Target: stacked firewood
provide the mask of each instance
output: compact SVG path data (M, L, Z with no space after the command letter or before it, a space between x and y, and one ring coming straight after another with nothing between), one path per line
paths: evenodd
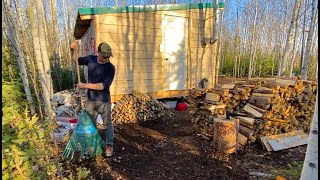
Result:
M259 93L253 93L249 101L255 106L257 111L262 114L262 118L264 119L263 125L257 126L255 130L255 136L259 137L276 134L290 132L296 130L303 130L308 133L310 125L312 119L316 97L316 82L299 80L290 80L276 79L275 81L271 82L265 87L257 88L254 92L262 91Z
M158 119L164 115L168 116L172 116L173 112L164 104L151 96L137 92L138 91L133 91L132 94L124 95L121 99L117 101L115 106L112 111L112 119L115 124L132 123L138 123L150 120Z
M301 129L307 132L309 129L313 114L316 96L316 82L311 81L276 79L257 79L226 84L221 87L210 89L206 94L199 97L201 106L196 105L191 114L195 129L201 130L205 133L210 132L210 137L212 137L213 127L212 123L209 126L210 131L206 131L205 125L208 121L213 123L212 116L214 118L221 115L225 115L227 111L232 114L233 118L238 118L240 123L239 128L239 138L244 146L248 142L253 142L260 137L270 135L289 132ZM200 108L208 110L205 117L198 109ZM207 117L211 118L206 120Z

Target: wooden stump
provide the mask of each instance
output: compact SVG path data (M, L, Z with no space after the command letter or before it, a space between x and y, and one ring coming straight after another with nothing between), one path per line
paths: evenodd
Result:
M238 138L239 124L239 120L237 119L228 119L216 118L218 119L214 119L214 128L213 145L215 149L222 153L227 154L231 154L235 152L238 148Z

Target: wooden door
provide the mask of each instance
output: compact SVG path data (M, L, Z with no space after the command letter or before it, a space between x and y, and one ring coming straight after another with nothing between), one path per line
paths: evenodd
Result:
M187 56L188 24L188 19L184 17L180 17L168 15L165 15L163 20L164 42L164 59L165 63L164 68L164 91L173 90L187 90Z

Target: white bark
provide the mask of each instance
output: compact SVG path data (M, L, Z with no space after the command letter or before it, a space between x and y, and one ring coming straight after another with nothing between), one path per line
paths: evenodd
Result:
M253 68L254 54L254 45L256 33L256 25L258 10L258 0L256 0L255 13L253 25L252 35L250 49L250 58L249 69L248 78L250 79L252 75Z
M32 0L27 0L27 13L29 18L30 24L30 30L32 35L34 51L35 55L35 60L37 67L39 75L42 91L43 98L45 107L45 113L50 119L52 110L51 109L49 89L48 83L45 74L44 67L41 55L39 35L38 28L36 25L34 13L34 8L33 10L34 5Z
M296 18L295 23L295 31L294 35L293 48L292 52L293 52L292 58L291 60L290 71L289 73L290 77L293 77L293 73L294 65L295 61L298 48L297 49L298 42L297 44L298 36L298 18ZM300 8L301 4L301 1L299 1L298 8L297 16L299 13Z
M305 33L307 13L306 12L307 6L306 8L307 4L307 0L304 0L304 11L303 26L302 33L301 52L300 67L300 74L302 74L302 68L304 59L304 55L305 49L304 50L305 44Z
M302 71L301 76L302 74L302 79L306 80L307 79L308 69L309 58L311 50L311 45L313 40L312 36L313 37L315 22L317 11L316 4L316 0L313 0L312 3L312 14L310 26L307 40L306 49L305 53L302 67Z
M44 68L44 71L48 88L50 100L53 96L53 89L51 75L50 63L48 55L46 38L45 34L45 28L43 20L44 12L43 14L42 1L40 0L36 0L35 5L36 3L37 19L38 31L38 35L40 46L42 60Z
M222 40L221 42L222 35L223 19L224 11L222 11L221 16L221 20L219 24L219 34L217 38L217 54L216 58L217 62L216 69L216 82L214 83L218 83L218 78L220 69L221 55L220 57L221 48L221 44ZM218 5L218 2L215 3ZM218 29L217 27L216 31ZM217 11L219 11L218 9ZM224 0L223 1L224 3Z
M7 15L6 16L7 24L10 40L12 43L12 44L14 47L17 58L18 59L16 59L19 66L20 76L22 80L24 87L25 92L29 107L31 115L33 115L35 114L35 110L34 101L33 101L29 85L29 81L27 75L25 64L24 56L19 42L20 42L19 36L17 34L17 30L16 26L17 24L16 19L13 14L12 6L10 4L9 11ZM5 4L3 0L2 3L2 7L5 12L4 4Z
M297 18L298 10L298 6L300 2L300 0L296 0L295 3L294 8L292 14L290 25L288 30L286 43L285 46L282 57L281 62L280 72L280 76L284 76L285 74L286 69L287 65L288 58L289 52L289 48L290 48L293 35L293 30L295 23L295 22Z
M319 91L317 87L318 92L317 93L317 97L316 102L315 109L311 126L309 135L307 149L303 167L301 175L300 180L318 180L318 93Z

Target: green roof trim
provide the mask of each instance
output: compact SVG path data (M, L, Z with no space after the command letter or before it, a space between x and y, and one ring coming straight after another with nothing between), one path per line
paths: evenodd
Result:
M224 2L220 2L219 4L218 2L218 8L220 9L224 9L225 5Z
M99 14L118 13L139 12L161 11L178 10L198 9L213 8L213 4L211 3L192 3L188 4L176 4L156 5L145 5L133 6L113 7L107 7L87 8L80 8L78 9L79 15L90 15ZM219 3L218 6L220 8L224 8L224 3Z

